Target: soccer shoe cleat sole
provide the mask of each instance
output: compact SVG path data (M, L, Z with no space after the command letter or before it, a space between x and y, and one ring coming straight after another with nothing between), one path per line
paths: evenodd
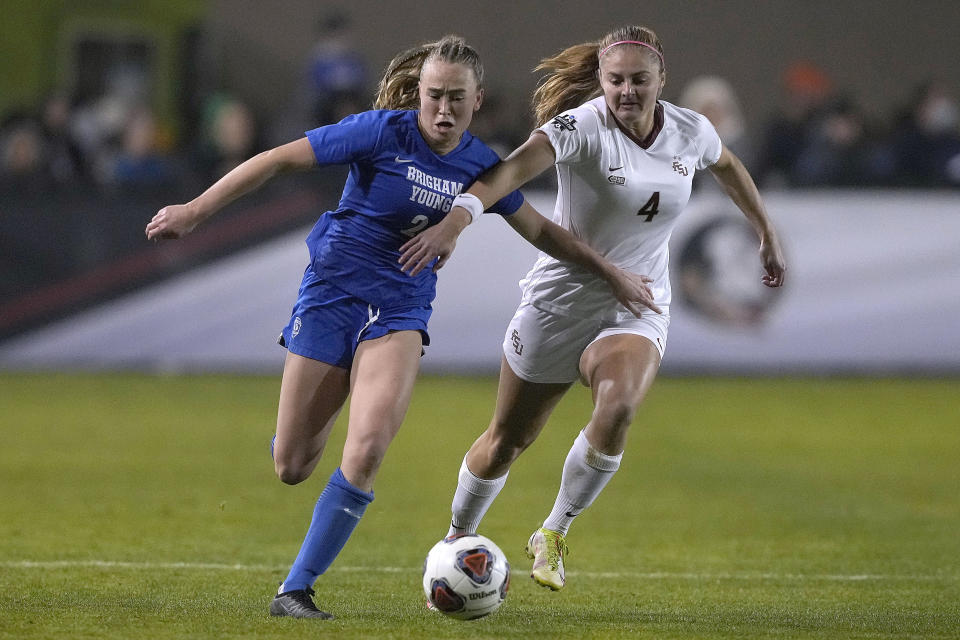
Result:
M564 588L565 582L562 578L558 580L555 572L544 571L539 569L531 571L530 577L536 584L554 591L558 591Z

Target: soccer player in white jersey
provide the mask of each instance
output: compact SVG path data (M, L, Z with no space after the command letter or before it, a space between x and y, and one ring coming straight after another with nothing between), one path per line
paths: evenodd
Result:
M446 259L458 234L481 209L555 164L559 187L554 219L619 267L648 278L655 299L638 319L621 306L593 275L572 264L542 254L522 282L523 299L505 334L497 405L491 423L465 455L452 505L453 516L448 535L473 532L505 483L511 463L534 441L563 394L578 378L591 388L595 407L589 422L576 438L564 463L559 491L551 512L529 539L526 552L533 560L532 579L556 591L564 586L565 539L572 521L594 501L619 467L632 418L654 380L666 347L671 294L668 272L668 239L688 200L694 171L708 168L758 232L763 284L776 288L783 284L785 266L780 244L755 185L742 163L726 148L705 116L659 100L666 78L663 50L657 35L646 27L628 26L608 34L599 41L575 45L542 62L538 68L550 72L533 97L539 127L525 143L460 196L445 221L402 246L401 264L415 272L436 256Z

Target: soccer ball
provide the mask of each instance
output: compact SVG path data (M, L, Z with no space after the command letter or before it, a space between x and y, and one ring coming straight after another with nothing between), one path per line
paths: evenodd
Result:
M445 538L434 545L426 557L423 573L423 589L431 605L446 615L459 619L468 620L485 616L497 610L506 598L510 580L510 567L505 555L498 546L486 537L474 533L460 536Z

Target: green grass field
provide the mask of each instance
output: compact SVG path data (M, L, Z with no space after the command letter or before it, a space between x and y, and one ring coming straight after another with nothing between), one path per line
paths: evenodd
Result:
M334 567L316 583L321 605L338 616L331 622L270 619L266 606L299 546L317 495L339 460L342 424L313 478L295 488L282 485L273 474L268 448L280 378L29 375L5 374L0 383L0 638L535 638L960 638L960 383L956 380L819 380L659 379L636 420L621 470L594 506L571 529L567 589L553 594L527 580L523 544L551 507L566 450L590 412L589 395L579 387L569 394L538 441L516 464L505 489L480 529L506 550L515 571L508 601L493 617L462 623L426 611L419 583L424 553L445 533L455 478L462 454L489 419L495 394L495 379L421 378L406 421L381 470L374 502Z

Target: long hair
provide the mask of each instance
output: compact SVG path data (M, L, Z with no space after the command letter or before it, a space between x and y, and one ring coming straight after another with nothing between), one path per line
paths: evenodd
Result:
M598 41L582 43L570 47L551 57L542 59L534 71L547 71L546 75L534 92L532 106L537 126L541 126L558 114L573 108L599 95L602 91L598 76L599 52L615 42L634 41L646 43L653 47L662 55L662 45L659 38L651 29L641 26L626 26L609 33ZM665 73L662 63L662 59L658 58L661 74ZM650 55L655 56L654 52L650 51Z
M483 66L479 54L461 37L453 35L446 35L436 42L428 43L411 48L398 54L387 66L383 76L380 81L374 103L374 109L417 109L419 105L418 85L422 67L426 62L434 60L465 65L473 71L478 87L482 87L484 74Z

